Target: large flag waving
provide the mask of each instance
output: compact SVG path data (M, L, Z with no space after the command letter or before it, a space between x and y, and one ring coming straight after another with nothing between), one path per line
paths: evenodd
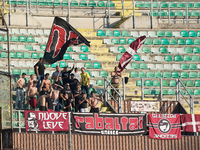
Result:
M140 37L130 44L130 45L126 50L126 51L121 58L118 66L119 68L119 72L122 72L124 69L132 59L135 53L142 45L145 41L146 40L146 36L142 36Z
M55 17L52 27L51 31L46 48L46 50L44 56L44 63L47 64L51 64L59 60L62 60L65 53L67 49L70 45L77 45L83 43L84 43L88 46L90 46L90 42L85 39L77 30L72 27L69 23L62 19L58 17Z

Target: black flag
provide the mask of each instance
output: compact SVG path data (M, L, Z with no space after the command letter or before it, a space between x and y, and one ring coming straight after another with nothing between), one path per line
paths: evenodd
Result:
M51 64L55 63L55 62L63 59L63 55L64 55L67 49L70 45L78 45L82 43L84 43L88 46L90 46L90 42L85 39L77 30L72 27L69 23L58 17L55 17L52 27L51 31L46 48L44 56L44 64Z

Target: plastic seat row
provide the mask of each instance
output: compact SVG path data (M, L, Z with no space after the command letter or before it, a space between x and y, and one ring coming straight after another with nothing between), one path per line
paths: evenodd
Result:
M23 52L19 52L13 53L15 52L10 52L10 58L26 59L32 59L30 58L35 59L43 58L44 54L45 53L38 53L40 54L36 53L33 53L31 54L27 52L21 53ZM1 58L7 58L8 56L9 55L5 52L1 52Z
M198 32L192 30L190 31L184 31L184 30L180 32L180 36L185 37L200 37L200 31L196 31ZM165 32L161 30L160 30L156 32L156 35L159 37L165 37L163 36L168 37L172 37L172 35L171 31L165 31Z
M34 38L31 36L26 36L28 37L22 36L18 36L20 37L16 36L12 35L14 36L9 37L9 40L12 42L28 42L32 43L35 42ZM7 41L7 35L4 36L4 38L1 34L0 37L0 41Z
M172 78L170 77L175 78L177 77L182 78L200 78L200 72L197 73L192 71L188 73L186 72L180 72L180 77L177 72L171 72L171 75L170 72L163 72L163 73L156 71L155 72L147 71L146 73L142 71L137 72L135 71L131 71L130 73L130 77L132 78L136 78L138 77L143 78L147 77L145 78Z
M196 81L189 80L185 81L187 82L181 81L185 83L182 83L187 87L200 87L200 80L194 80ZM144 86L160 86L160 81L158 80L153 80L153 82L150 80L145 80L144 82ZM166 87L168 86L172 87L176 87L176 81L174 80L170 80L169 82L166 80L162 80L162 86ZM141 84L141 80L137 80L136 82L136 86L141 86L142 82Z
M50 32L50 29L23 29L13 28L9 30L9 34L13 34L17 35L15 34L20 35L38 35L45 36L49 36Z
M167 61L200 61L199 56L197 55L192 55L192 57L191 57L188 55L184 55L183 57L180 55L176 55L174 56L174 60L173 60L171 55L165 55L164 60ZM163 59L162 58L164 57L160 56L154 56L158 58L157 61L160 61L158 60L162 61Z
M187 69L194 70L198 70L196 69L200 70L200 64L196 64L198 65L191 63L189 65L189 66L188 68L188 64L184 63L180 64L163 64L165 65L161 64L150 64L140 63L139 65L136 63L131 63L133 64L128 64L126 68L127 69L143 69L158 70L189 70Z
M164 8L168 8L168 4L170 7L171 8L185 8L186 6L187 5L183 2L176 2L178 3L172 2L168 2L168 3L164 1L160 3L160 4L156 2L151 3L153 4L153 8L159 7ZM151 5L150 1L140 2L142 1L137 1L135 5L135 7L144 8L150 8L151 6ZM195 3L191 2L186 2L188 6L188 8L200 8L200 3L198 2L193 2Z
M196 17L194 18L198 17L196 18L200 17L200 12L196 11L197 10L188 11L188 13L187 12L186 10L181 11L179 10L174 10L176 11L170 10L170 12L167 10L168 11L160 10L159 11L153 10L152 14L150 10L149 15L150 17L153 13L153 16L165 17L170 15L170 17L186 17L187 15L188 14L188 17Z

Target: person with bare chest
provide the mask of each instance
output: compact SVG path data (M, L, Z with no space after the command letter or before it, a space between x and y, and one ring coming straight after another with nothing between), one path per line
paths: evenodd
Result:
M16 98L15 109L19 109L18 108L19 97L21 96L20 107L20 109L24 109L22 105L24 100L24 93L23 89L25 85L25 78L26 74L24 73L23 72L22 77L19 78L16 83L17 83L17 89Z
M48 106L48 102L46 100L47 97L49 97L49 93L45 86L43 86L41 91L40 94L41 95L38 100L38 103L40 107L39 108L40 111L47 111Z
M28 91L29 89L29 88L33 86L34 76L32 73L30 76L30 80L28 82L28 86L27 84L28 87Z
M45 86L48 92L50 90L52 85L51 86L51 81L49 79L49 73L46 73L45 76L45 78L42 82L40 89L40 91L42 91L42 87Z
M29 103L31 107L31 110L35 110L36 107L37 109L37 101L36 97L39 93L37 91L37 86L36 88L37 84L37 81L33 81L33 86L30 87L27 94L28 96Z
M54 89L52 91L52 97L54 100L55 107L55 111L59 111L59 95L61 90L63 90L63 87L60 85L56 84L55 83L53 87Z
M91 112L95 113L99 113L98 101L104 102L103 101L103 95L102 93L101 98L95 96L95 94L92 90L91 95L91 96L89 100L91 107L91 108L90 112L93 113Z

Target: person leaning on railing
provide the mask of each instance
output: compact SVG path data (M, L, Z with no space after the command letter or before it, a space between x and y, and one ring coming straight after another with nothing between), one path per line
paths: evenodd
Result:
M113 69L115 70L111 72L111 78L112 76L111 85L117 90L119 87L119 78L123 76L122 75L121 72L118 72L118 67L117 66ZM117 92L116 94L115 90L111 89L112 96L113 96L116 101L117 99Z

